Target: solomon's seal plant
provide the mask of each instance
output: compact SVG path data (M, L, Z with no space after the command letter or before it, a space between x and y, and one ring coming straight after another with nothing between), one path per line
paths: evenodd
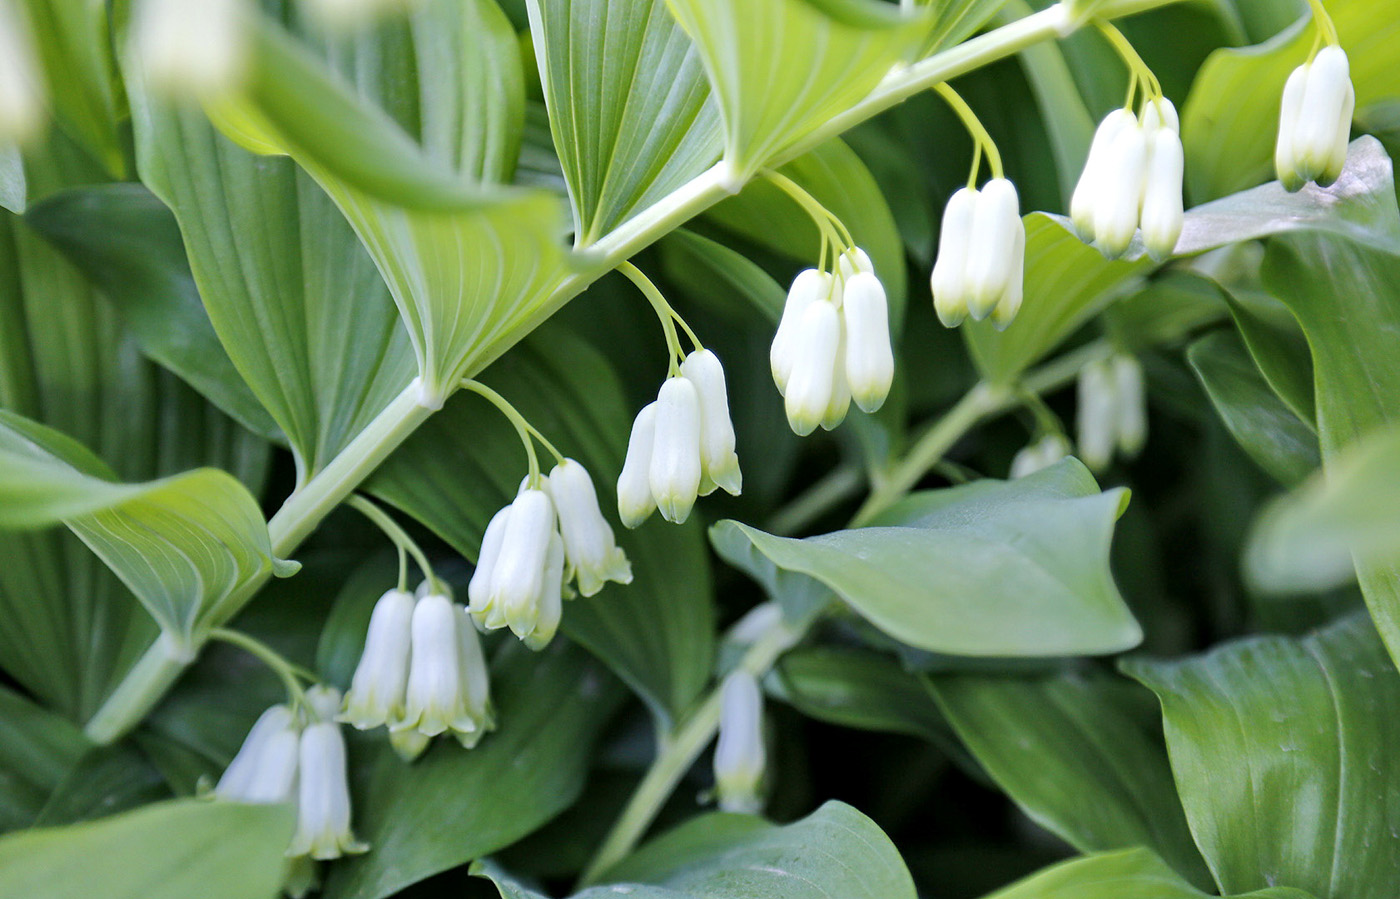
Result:
M1391 156L1400 146L1400 14L1385 0L1262 0L1240 5L1114 0L0 0L0 899L218 899L435 897L713 899L1393 898L1400 869L1400 362L1400 216Z

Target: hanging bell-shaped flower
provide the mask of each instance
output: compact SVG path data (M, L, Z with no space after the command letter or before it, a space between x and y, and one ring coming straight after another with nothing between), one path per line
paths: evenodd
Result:
M667 378L660 389L656 403L655 430L648 475L648 484L659 511L667 521L679 524L687 519L697 498L702 476L701 447L701 416L699 396L694 384L685 377Z
M721 690L720 724L714 758L716 788L720 807L723 811L754 814L761 811L763 803L761 790L766 767L766 754L763 736L763 705L761 691L753 675L743 670L736 670L727 676Z
M686 358L681 367L681 374L695 386L700 408L700 452L702 471L701 495L707 495L717 486L731 495L738 496L742 488L742 477L735 448L736 438L729 410L727 390L723 368L717 356L709 350L696 350Z
M204 99L224 95L239 84L247 67L248 43L241 0L141 0L134 11L133 40L138 61L153 87L165 93Z
M832 294L833 286L831 274L814 269L807 269L799 274L790 288L780 321L770 351L770 361L773 377L780 394L785 394L793 367L799 354L800 340L798 333L805 312L814 302L827 300Z
M11 5L16 0L0 0L0 145L21 143L36 137L44 120L45 90L32 37L19 9Z
M417 600L410 592L394 589L385 593L377 602L371 615L363 652L345 699L345 708L337 719L364 731L402 718L410 665L413 613Z
M631 432L624 464L617 486L619 519L626 528L635 528L641 525L657 508L650 484L650 470L656 431L657 403L653 402L642 409L635 418Z
M800 436L807 436L827 417L835 392L835 378L841 338L841 324L838 310L831 302L819 301L808 306L799 324L794 362L785 397L785 409L791 429Z
M231 801L259 804L273 804L286 801L292 797L297 776L299 728L295 715L287 705L275 705L264 711L250 730L238 752L223 773L213 791L215 797Z
M594 485L586 469L573 459L566 459L550 472L548 487L556 508L566 561L576 577L579 593L586 597L593 596L609 581L625 584L632 582L632 569L626 555L617 545L613 531L600 510Z
M345 743L338 724L330 721L313 721L301 733L298 790L298 818L296 832L287 854L292 857L305 855L317 860L327 860L366 851L369 847L355 838L351 829L351 802L347 777Z

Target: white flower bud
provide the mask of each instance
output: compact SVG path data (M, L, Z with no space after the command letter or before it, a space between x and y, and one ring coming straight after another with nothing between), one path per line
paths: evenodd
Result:
M291 797L296 780L299 738L299 731L295 715L286 705L275 705L264 711L250 730L241 747L220 778L213 792L214 797L231 801L261 804L273 804L285 801Z
M971 232L978 205L979 192L972 188L961 188L951 196L945 209L941 227L938 253L931 275L931 286L935 309L942 324L949 328L958 326L968 315L969 284L967 274L967 259L971 246Z
M1095 200L1094 229L1095 244L1107 258L1117 258L1127 249L1137 229L1141 209L1147 160L1147 141L1143 128L1136 126L1123 128L1116 136L1111 146L1100 187Z
M894 362L889 331L887 298L883 286L873 273L863 272L853 275L846 285L842 311L844 320L846 344L844 357L845 373L854 401L863 411L874 412L882 406L889 392L894 374Z
M655 436L651 454L648 481L652 495L662 516L668 521L679 524L687 519L697 497L702 475L700 448L701 417L699 396L693 383L685 377L670 377L662 384L656 403Z
M800 273L791 286L770 351L770 363L774 381L780 393L784 395L799 348L797 333L803 313L815 301L824 300L831 295L833 287L831 275L814 269L807 269Z
M1054 433L1045 436L1021 449L1013 459L1009 473L1009 479L1018 479L1029 475L1055 464L1071 454L1071 448L1066 438L1062 434Z
M416 599L409 592L393 589L383 594L376 604L372 613L361 658L353 676L344 711L337 719L362 730L370 729L399 719L403 715L411 652L411 625Z
M1127 457L1136 456L1146 442L1147 426L1146 399L1141 366L1136 358L1127 354L1118 354L1112 361L1112 371L1117 418L1117 442L1119 450Z
M793 431L800 436L807 436L826 418L833 399L837 354L840 345L841 329L839 314L833 304L824 301L811 304L804 313L798 332L798 350L785 398L786 415Z
M1149 159L1140 220L1143 242L1148 252L1154 260L1161 262L1170 256L1180 236L1184 221L1183 192L1183 150L1179 135L1173 130L1162 128L1154 131L1150 136Z
M501 609L513 631L534 615L544 583L544 566L551 536L555 533L557 521L553 503L547 493L538 489L522 489L512 504L512 511L507 523L500 552L491 573L490 606Z
M1316 181L1322 178L1332 162L1339 130L1349 130L1354 97L1349 76L1349 65L1346 53L1339 47L1329 46L1317 51L1307 75L1306 86L1297 123L1294 141L1296 163L1300 174L1308 180Z
M617 545L613 531L601 512L591 477L581 464L570 458L555 466L549 476L548 487L556 507L565 555L577 578L579 592L586 597L595 595L608 580L627 585L632 582L632 570L626 555Z
M644 522L657 507L650 485L650 469L656 430L657 403L653 402L642 409L635 418L631 432L624 465L617 484L618 509L621 522L625 527L635 528Z
M838 344L833 363L832 386L831 397L821 422L821 427L828 431L833 430L841 424L847 416L851 403L852 396L845 369L847 337L845 327L840 325Z
M19 10L10 4L15 0L0 0L0 145L25 142L35 137L44 119L45 91L31 36Z
M735 448L736 439L730 415L724 371L719 359L710 350L700 350L691 353L682 364L680 373L695 386L700 407L701 423L700 451L703 478L734 496L741 494L742 477Z
M1355 105L1355 93L1353 85L1348 80L1344 100L1340 111L1332 148L1326 160L1324 167L1316 181L1321 187L1329 187L1340 177L1345 166L1350 139L1351 123Z
M1279 126L1274 158L1276 174L1285 189L1291 192L1299 190L1308 181L1299 173L1298 152L1296 140L1310 66L1306 63L1294 69L1287 80L1282 94Z
M727 676L722 687L719 732L714 757L714 770L720 807L723 811L755 814L762 810L761 788L766 765L766 756L762 726L763 704L761 692L753 675L743 670L736 670Z
M463 721L453 728L454 736L464 748L473 748L484 735L495 727L495 713L490 697L489 669L478 634L471 617L463 606L454 606L456 624L458 676L466 710L473 726L469 729ZM562 579L562 562L560 574Z
M240 0L142 0L135 12L133 38L138 58L154 88L167 93L201 98L216 97L235 87L242 78L247 64L248 44Z
M1012 250L1012 257L1009 263L1010 271L1005 292L993 310L990 318L997 330L1004 330L1014 319L1022 304L1024 287L1025 249L1025 234L1024 223L1018 219L1015 240Z
M1118 413L1117 386L1111 360L1097 360L1088 365L1081 371L1078 382L1077 443L1081 460L1093 471L1103 471L1112 459L1114 448L1118 441Z
M497 512L490 521L484 533L476 567L468 585L468 597L472 614L483 622L490 618L493 611L491 600L492 576L503 545L512 507L508 504ZM502 626L496 623L493 627Z
M1024 235L1024 226L1019 215L1019 202L1014 185L1006 178L995 178L988 181L980 191L973 220L970 251L967 262L968 304L969 313L974 320L981 320L991 313L1006 295L1012 274L1018 234Z
M410 670L406 691L404 718L391 724L392 731L414 729L427 736L435 736L449 730L458 733L473 733L477 728L476 716L468 705L468 698L462 682L457 615L453 604L445 595L431 594L420 599L414 610L412 620L412 648Z
M1098 194L1104 183L1104 176L1116 137L1123 129L1136 126L1136 119L1129 110L1118 108L1111 112L1102 120L1095 133L1084 168L1071 199L1070 214L1076 231L1083 241L1094 240L1094 217L1098 202Z
M318 860L330 860L348 854L364 852L369 846L356 840L351 830L351 805L347 777L345 744L338 725L323 721L309 724L301 734L297 830L287 854L292 857L306 855Z
M1147 102L1140 120L1140 125L1149 134L1164 128L1179 134L1179 117L1176 109L1170 100L1164 96L1159 96Z
M858 247L852 247L838 255L834 266L836 274L833 283L831 299L838 309L843 307L845 291L852 277L860 273L874 274L873 263L867 253Z
M325 684L316 684L305 690L305 696L309 721L334 721L341 709L343 701L342 693L335 687Z
M539 603L528 634L517 632L527 647L535 651L543 650L551 641L556 633L562 618L562 586L564 575L565 554L562 541L557 535L551 539L545 567L545 581Z

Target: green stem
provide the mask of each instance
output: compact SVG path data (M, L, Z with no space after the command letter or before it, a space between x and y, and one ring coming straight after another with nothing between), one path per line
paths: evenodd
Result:
M209 633L209 638L230 644L243 650L261 661L282 680L293 710L307 706L305 692L298 680L296 668L268 645L247 634L234 630L223 628L214 628Z
M540 467L533 443L532 434L534 430L513 405L493 389L478 381L468 379L461 382L461 387L477 394L486 399L500 411L514 427L527 455L529 471L529 482L532 487L538 488L540 481Z
M401 554L406 552L411 555L428 582L432 592L441 592L441 584L427 558L418 545L396 521L376 505L362 496L352 495L346 499L346 504L360 512L381 530L395 545ZM403 582L403 573L401 569L400 581Z
M791 179L772 169L763 169L760 174L784 192L800 206L813 222L825 240L836 247L839 254L842 250L852 247L854 243L849 232L836 216L807 191Z
M84 734L96 744L107 745L119 739L155 708L166 692L195 658L196 650L179 644L162 633L126 675L115 690L84 727Z
M698 349L700 345L693 333L671 306L655 285L642 271L629 261L623 261L617 267L617 271L627 277L638 289L648 301L662 326L670 355L669 373L672 377L678 373L680 363L685 357L676 329L676 324L680 322Z
M677 785L716 734L720 720L721 692L717 685L663 744L651 766L582 876L580 886L592 884L609 868L628 855L649 827ZM783 653L802 637L780 620L776 627L764 634L750 646L736 667L762 679Z
M973 139L975 147L984 150L987 156L992 178L1003 178L1004 174L1000 153L990 135L966 101L947 83L936 84L934 89L954 110ZM975 187L978 164L978 154L974 154L974 159L968 187Z
M1162 93L1159 81L1128 39L1113 25L1106 21L1096 21L1095 26L1108 40L1128 68L1133 79L1143 85L1146 94L1144 103L1160 98Z

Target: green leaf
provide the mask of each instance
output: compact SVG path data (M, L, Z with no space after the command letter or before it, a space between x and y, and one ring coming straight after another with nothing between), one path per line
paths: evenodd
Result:
M911 53L929 25L924 17L914 16L889 28L887 22L853 24L848 16L838 19L802 0L667 0L680 23L698 47L725 129L725 158L738 184L830 118L867 94L895 63ZM879 4L845 0L844 7L871 9Z
M850 728L906 734L946 747L955 744L949 725L939 712L924 680L904 670L890 657L872 651L810 647L793 650L784 655L767 684L770 691L809 717Z
M844 223L858 245L868 253L890 299L893 328L902 321L907 291L907 275L903 246L895 220L873 176L853 150L841 139L834 139L780 167L779 171L800 185ZM809 215L785 193L762 177L748 184L740 194L715 206L707 214L710 219L762 246L784 254L809 266L815 265L820 253L820 234Z
M831 800L802 820L780 827L749 816L715 813L698 817L649 843L602 875L616 885L594 887L575 894L577 899L597 899L624 894L643 899L743 899L915 899L915 886L896 848L874 822L850 806ZM495 881L503 899L542 899L542 894L529 890L494 865L481 864L472 870Z
M330 899L376 899L393 895L405 886L495 851L520 839L568 806L579 793L589 766L590 747L619 705L623 691L578 650L559 639L541 654L530 653L514 641L492 667L493 693L500 726L476 748L466 752L454 744L440 743L410 767L382 746L367 787L355 795L357 834L372 845L374 851L342 861L331 871L323 894Z
M1084 853L1148 846L1194 884L1205 886L1210 877L1191 838L1169 765L1158 715L1151 694L1124 678L1068 672L1046 677L1017 677L968 673L935 674L928 683L948 721L986 771L1033 820Z
M985 24L1006 4L1007 0L918 0L918 5L933 7L931 28L924 40L919 56L926 57L940 50L954 46L972 35Z
M661 241L663 266L668 278L697 303L703 303L718 310L730 311L747 306L774 326L780 320L787 293L766 271L742 254L718 242L685 229L677 229Z
M1301 420L1313 424L1316 420L1313 365L1307 340L1297 320L1285 305L1272 296L1258 291L1236 291L1224 294L1237 327L1256 365L1272 389Z
M276 425L238 373L215 332L198 293L175 218L164 204L141 184L127 183L73 189L54 195L28 211L26 222L66 255L69 260L116 305L147 356L178 375L225 412L256 433L272 439L280 435Z
M75 766L90 744L73 724L10 690L0 687L0 833L30 826L43 808L49 797Z
M19 214L24 212L27 201L27 187L22 155L16 146L0 146L0 208Z
M1394 512L1400 502L1400 435L1393 428L1373 434L1331 457L1325 476L1321 472L1264 510L1256 521L1246 557L1246 571L1253 586L1276 592L1320 591L1348 583L1354 578L1353 553L1362 559L1393 558L1400 555L1400 522Z
M1175 777L1192 831L1222 891L1242 892L1276 884L1290 884L1320 896L1377 899L1393 895L1396 869L1400 869L1400 805L1395 800L1400 772L1400 727L1390 712L1400 701L1400 677L1366 616L1354 615L1307 637L1257 637L1232 642L1199 656L1178 661L1131 660L1124 668L1156 692L1162 704L1166 736Z
M1013 483L985 480L958 487L915 494L866 527L798 540L776 537L737 522L722 522L716 529L736 529L779 568L818 579L878 628L910 646L954 655L987 656L1085 655L1115 652L1136 646L1142 634L1115 588L1107 564L1113 525L1127 499L1122 489L1101 493L1084 467L1070 460Z
M152 482L133 484L116 482L104 464L79 444L46 427L0 410L0 527L33 528L64 522L122 579L172 639L190 638L200 626L218 621L223 604L234 603L250 588L256 588L269 573L290 574L296 566L273 558L267 527L255 500L235 478L221 470L203 469Z
M1159 858L1147 849L1136 848L1068 860L1041 871L991 895L986 899L1206 899L1210 895L1191 886ZM1253 899L1312 899L1306 892L1288 887L1274 887L1246 894Z
M1261 467L1282 484L1289 486L1297 484L1318 468L1321 463L1316 434L1310 424L1299 419L1270 387L1251 360L1240 338L1232 332L1218 331L1196 340L1188 349L1187 358L1227 428L1245 450Z
M563 630L599 656L661 715L675 715L685 710L708 681L713 657L714 612L701 528L696 521L680 527L656 521L633 532L613 527L634 568L633 584L611 584L595 597L575 599L564 611ZM367 483L368 490L417 518L468 558L475 558L489 517L513 498L527 468L517 435L502 415L485 400L463 392L424 425ZM621 468L629 426L620 383L596 350L562 329L547 328L493 366L488 380L567 455L581 462L592 476L603 508L614 521L614 487Z
M1132 278L1147 270L1145 262L1107 261L1098 251L1085 244L1054 217L1040 212L1024 216L1026 231L1026 261L1023 305L1014 322L1004 331L997 331L990 322L966 324L962 329L979 372L994 383L1010 383L1116 298Z
M718 161L722 142L719 117L695 49L661 0L567 0L560 2L531 1L528 8L553 134L573 202L576 244L585 247Z
M185 899L195 895L209 899L273 899L280 891L285 863L284 853L293 832L294 814L283 806L257 806L197 800L174 800L95 822L23 832L0 839L0 897L7 899L42 896L48 899Z
M1199 71L1182 111L1182 134L1186 160L1187 196L1198 203L1273 179L1272 162L1283 85L1293 68L1305 62L1313 45L1315 31L1308 16L1272 39L1254 47L1220 49L1211 54ZM1349 59L1357 109L1400 93L1400 72L1393 64L1393 43L1400 34L1400 21L1384 6L1360 0L1336 0L1327 5Z

